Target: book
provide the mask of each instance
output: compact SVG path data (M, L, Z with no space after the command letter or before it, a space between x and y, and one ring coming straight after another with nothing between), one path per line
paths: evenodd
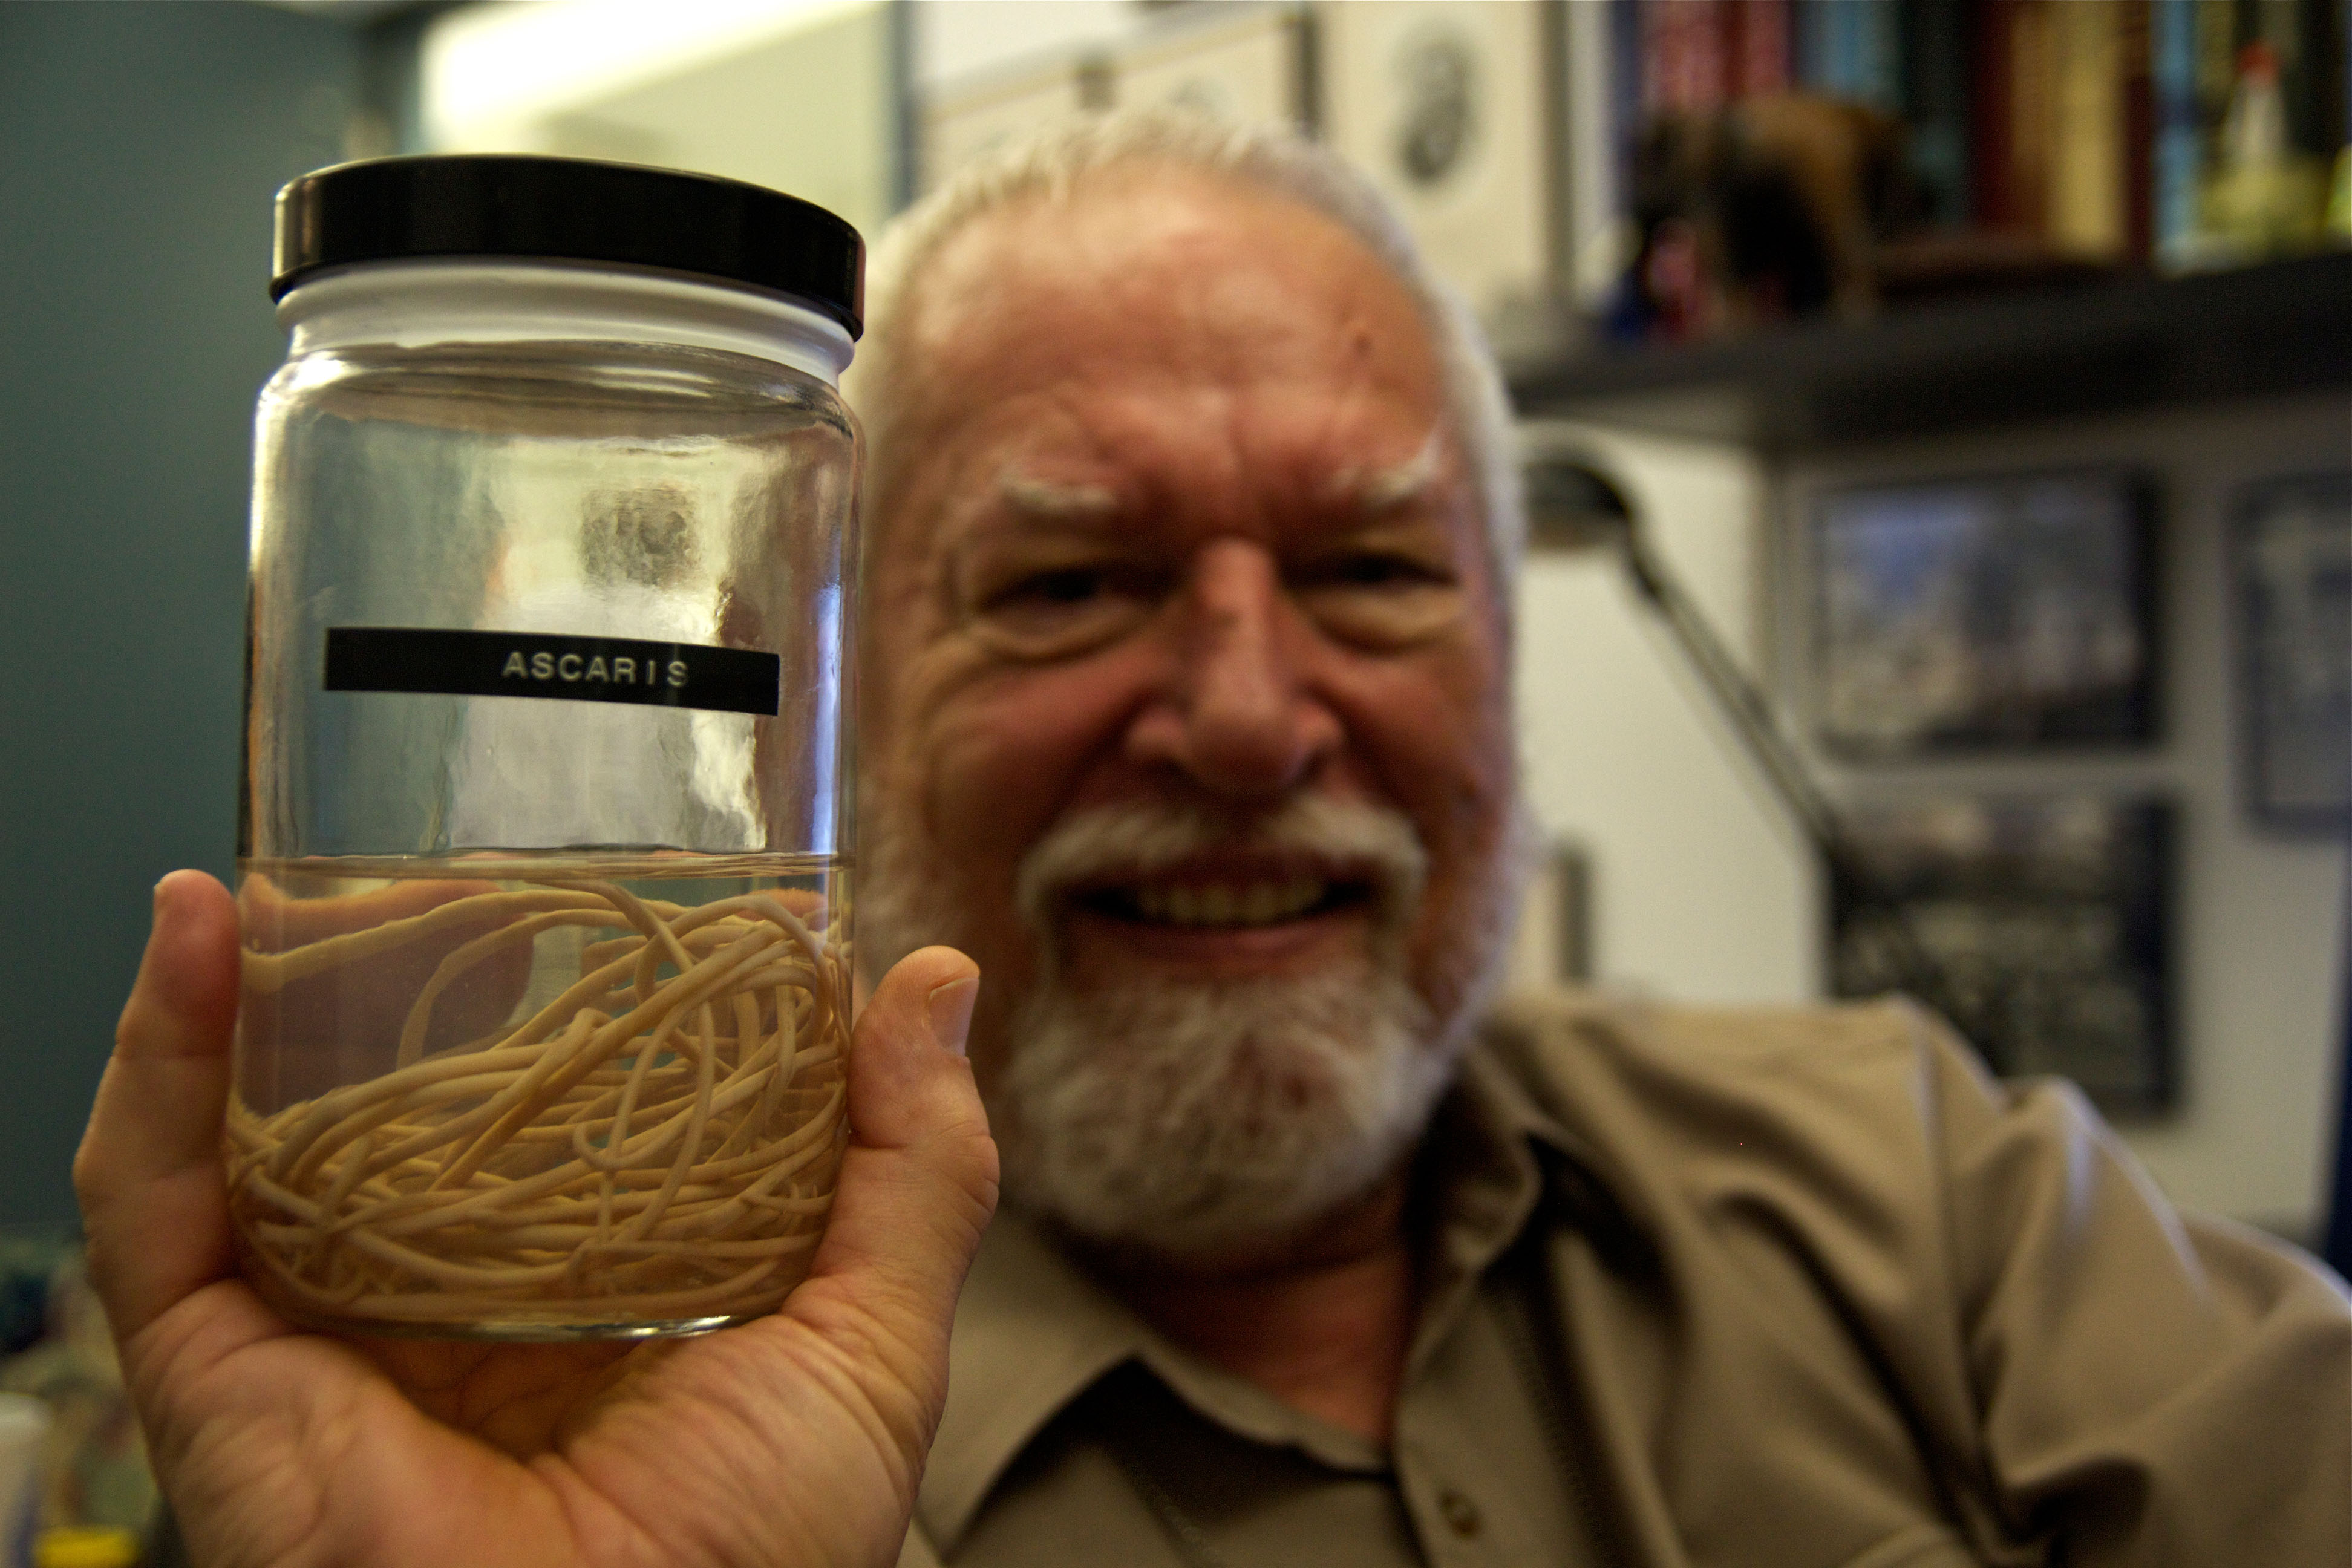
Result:
M2013 231L2024 227L2016 178L2015 113L2012 100L2011 50L2018 10L2030 0L1979 0L1970 16L1969 143L1969 215L1974 226L1990 231Z
M1898 28L1900 12L1895 0L1850 0L1839 12L1852 40L1846 48L1851 64L1846 96L1892 114L1899 110L1902 94L1902 53Z
M1838 70L1833 0L1794 0L1792 26L1792 68L1796 82L1807 90L1826 93L1836 91L1834 83Z
M1923 217L1935 227L1963 228L1970 219L1970 41L1965 0L1903 0L1900 32L1903 80L1903 117L1908 128L1908 163L1923 196Z
M2044 231L2057 250L2087 259L2107 259L2122 256L2127 238L2124 192L2121 0L2063 0L2049 9L2050 78L2053 88Z
M2007 180L2007 205L2000 218L2001 226L2036 237L2046 237L2050 229L2052 170L2056 114L2056 79L2052 22L2053 0L2012 0L2002 8L2009 24L2005 45L2008 73L2005 99Z
M2250 27L2242 17L2240 45L2258 41L2268 46L2278 64L2290 147L2315 157L2332 155L2337 149L2342 121L2341 47L2337 41L2343 0L2255 0Z
M1902 93L1902 62L1898 0L1799 0L1795 26L1797 80L1808 90L1864 103L1891 112L1899 110Z
M1701 113L1720 107L1727 99L1727 75L1724 46L1728 26L1723 13L1733 8L1728 0L1645 0L1640 11L1643 32L1643 106L1647 114Z
M2199 188L2205 164L2207 124L2200 109L2199 84L2199 20L2205 0L2152 0L2150 17L2150 83L2153 104L2153 142L2151 161L2153 251L2159 265L2184 265L2195 247L2199 223Z
M2118 0L2118 26L2120 118L2117 130L2123 203L2124 258L2136 265L2146 266L2154 249L2154 110L2152 72L2151 0Z
M1727 72L1726 95L1732 100L1787 91L1793 84L1792 9L1789 0L1736 0L1722 10L1725 33L1723 50Z

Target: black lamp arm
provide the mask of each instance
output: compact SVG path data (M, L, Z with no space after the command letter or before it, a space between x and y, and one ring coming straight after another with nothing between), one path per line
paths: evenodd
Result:
M1612 523L1627 574L1638 595L1654 611L1750 758L1821 859L1838 903L1880 914L1879 930L1902 985L1958 1026L1954 990L1944 966L1919 939L1899 899L1886 893L1855 850L1836 807L1821 790L1780 731L1762 695L1671 571L1650 546L1633 512L1612 487L1601 482L1610 502L1601 512Z

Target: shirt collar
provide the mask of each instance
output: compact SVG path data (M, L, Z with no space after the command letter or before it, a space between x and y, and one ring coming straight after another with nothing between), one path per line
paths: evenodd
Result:
M988 1230L960 1298L950 1350L950 1395L921 1482L916 1514L931 1541L943 1551L951 1551L1003 1472L1054 1415L1113 1368L1139 1353L1145 1326L1018 1214L1001 1209Z
M1023 1215L1001 1210L983 1241L959 1303L950 1356L950 1396L920 1487L916 1515L934 1546L951 1552L1009 1466L1054 1417L1114 1368L1130 1360L1141 1361L1186 1402L1244 1437L1298 1447L1336 1469L1378 1469L1383 1459L1358 1439L1279 1406L1268 1396L1167 1343ZM1538 1147L1577 1161L1583 1153L1577 1142L1486 1052L1475 1045L1424 1139L1423 1202L1431 1204L1430 1263L1406 1382L1444 1340L1484 1270L1515 1241L1542 1195L1545 1180Z

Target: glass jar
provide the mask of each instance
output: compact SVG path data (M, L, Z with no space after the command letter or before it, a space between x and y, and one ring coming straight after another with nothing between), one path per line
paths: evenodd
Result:
M844 1142L851 936L847 767L858 434L835 389L860 326L862 243L846 223L794 198L726 180L551 157L432 157L352 163L303 177L279 194L275 295L292 344L257 409L238 874L244 972L226 1137L234 1221L246 1272L282 1312L322 1328L479 1338L627 1337L699 1331L771 1311L803 1275L823 1229Z

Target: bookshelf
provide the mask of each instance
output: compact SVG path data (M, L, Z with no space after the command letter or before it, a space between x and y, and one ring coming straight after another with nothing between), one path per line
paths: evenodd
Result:
M1858 321L1811 320L1690 344L1592 347L1580 352L1524 359L1507 367L1514 401L1521 418L1568 417L1661 435L1745 445L1778 457L1941 431L2352 387L2352 254L2340 251L2168 279L2147 278L1907 308Z

